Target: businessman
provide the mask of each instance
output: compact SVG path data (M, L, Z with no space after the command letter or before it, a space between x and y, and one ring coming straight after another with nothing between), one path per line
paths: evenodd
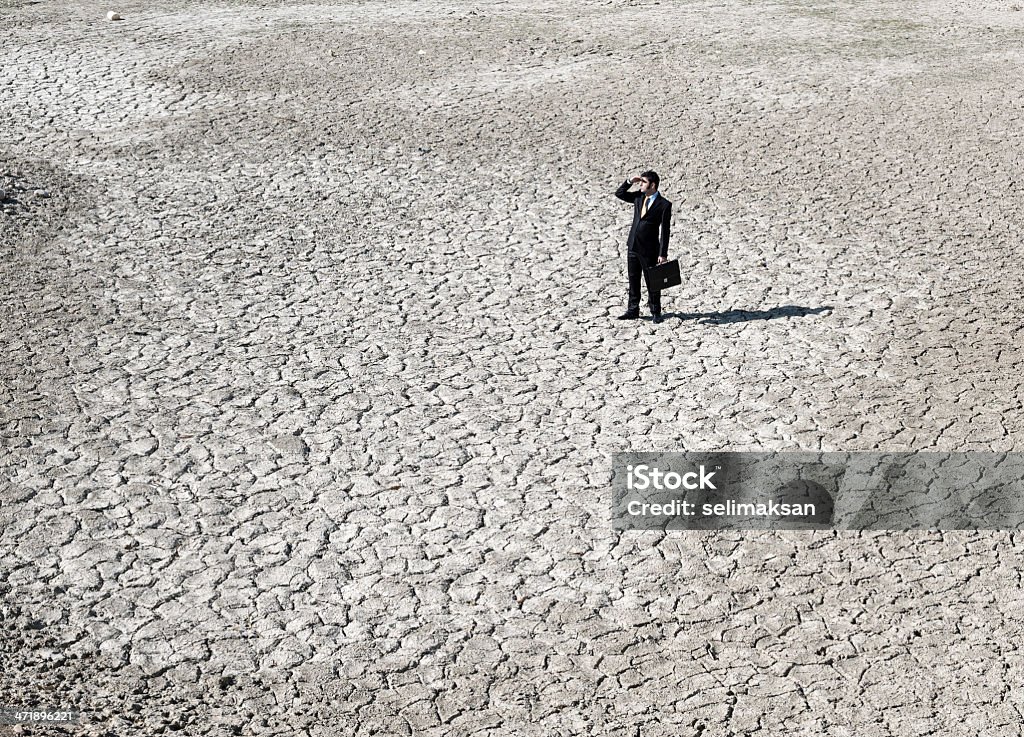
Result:
M647 284L649 307L655 324L662 322L660 290L652 285L646 271L648 267L667 261L670 234L671 202L659 193L660 178L656 172L649 170L622 183L614 194L618 198L634 205L633 219L627 242L628 303L626 312L619 316L620 320L638 319L639 315L641 272ZM639 191L630 191L631 186L639 183Z

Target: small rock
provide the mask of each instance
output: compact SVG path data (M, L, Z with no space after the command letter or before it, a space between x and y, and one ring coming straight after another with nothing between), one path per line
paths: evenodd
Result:
M41 198L49 198L50 194L48 190L42 189L38 189L34 191L34 196Z
M114 11L109 11L106 16L109 21L117 21L122 20L122 16L118 13Z
M132 442L127 445L127 449L131 452L136 455L146 456L150 455L158 449L160 443L154 438L145 438Z
M302 439L294 435L283 435L272 439L270 442L271 447L279 453L286 456L305 456L308 452L308 447Z

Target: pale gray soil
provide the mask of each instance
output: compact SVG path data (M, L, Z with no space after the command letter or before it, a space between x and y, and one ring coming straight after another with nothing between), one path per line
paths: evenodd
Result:
M609 518L610 454L621 449L1022 450L1021 196L1024 13L1010 3L557 1L267 3L0 1L0 10L0 482L0 706L73 706L86 714L78 728L8 728L13 734L364 735L1018 735L1024 712L1020 535L1009 533L613 533ZM655 167L676 213L671 253L684 264L685 285L665 295L666 323L613 321L625 304L624 243L630 209L611 195L623 178Z

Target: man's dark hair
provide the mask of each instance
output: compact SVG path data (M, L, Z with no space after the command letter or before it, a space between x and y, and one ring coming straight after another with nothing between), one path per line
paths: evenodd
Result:
M659 188L660 181L660 177L656 172L652 170L644 171L640 176L646 179L654 185L656 189Z

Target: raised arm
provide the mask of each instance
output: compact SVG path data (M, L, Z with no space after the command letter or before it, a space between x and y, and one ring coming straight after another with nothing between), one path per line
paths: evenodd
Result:
M615 196L621 200L628 202L634 202L642 193L638 191L632 192L628 191L633 184L632 180L627 179L626 181L621 184L615 192Z

